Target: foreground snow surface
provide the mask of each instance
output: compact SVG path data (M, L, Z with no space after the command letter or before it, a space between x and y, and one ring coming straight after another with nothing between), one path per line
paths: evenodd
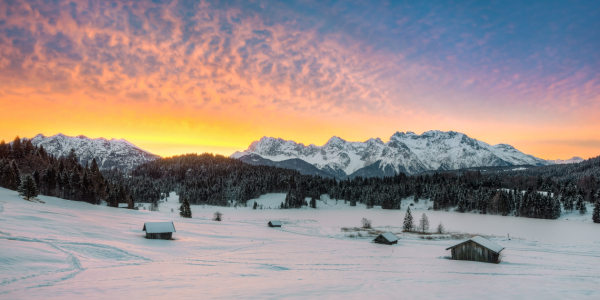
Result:
M600 281L600 225L587 222L537 220L520 218L427 211L433 229L441 220L449 230L488 235L494 235L491 240L506 247L500 264L491 264L448 260L445 248L456 243L454 239L426 240L416 235L399 233L405 209L398 211L352 207L334 200L318 201L319 209L299 209L293 210L209 207L192 206L194 219L178 218L176 195L161 204L161 212L138 211L112 208L40 196L45 203L33 203L24 200L11 191L0 188L0 299L60 298L134 298L197 298L340 298L353 299L376 298L545 299L598 299ZM376 229L398 233L399 245L388 246L371 243L371 238L351 237L340 228L358 226L363 217L371 219ZM171 241L145 239L141 229L146 221L174 221L177 232ZM270 194L256 200L265 207L275 207L286 195ZM428 204L420 202L412 212L417 221ZM283 228L270 228L265 225L270 219L281 219ZM209 220L217 209L224 214L222 223Z

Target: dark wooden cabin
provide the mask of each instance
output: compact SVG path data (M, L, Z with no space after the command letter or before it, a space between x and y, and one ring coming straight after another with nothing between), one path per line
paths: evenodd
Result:
M268 226L271 227L282 227L282 225L281 221L277 220L273 221L269 221Z
M162 239L169 240L172 238L172 234L175 230L173 222L145 222L143 229L146 233L146 238L151 239Z
M390 232L386 232L388 233L383 233L381 234L372 241L376 243L377 243L390 245L399 243L398 242L399 238L392 233Z
M479 236L477 236L448 248L445 250L451 250L451 258L454 260L464 260L494 263L498 263L500 253L504 248L504 247Z

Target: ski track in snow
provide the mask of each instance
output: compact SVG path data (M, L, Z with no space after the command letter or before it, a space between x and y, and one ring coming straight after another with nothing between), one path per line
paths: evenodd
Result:
M292 210L211 207L192 206L194 219L183 219L178 217L178 199L174 194L159 206L160 212L137 211L111 208L41 196L46 204L26 202L5 189L0 189L0 254L0 269L9 272L0 276L0 296L12 298L65 298L69 297L100 298L121 297L146 298L362 298L366 297L393 298L399 289L408 298L532 298L559 299L579 297L592 299L600 283L600 238L593 236L565 241L555 238L532 239L529 231L516 231L510 226L512 240L497 234L506 230L501 224L559 224L576 230L597 233L595 224L570 221L554 221L427 211L428 202L423 201L411 208L416 221L424 211L429 215L434 228L441 217L448 230L466 225L456 221L455 217L483 234L494 235L493 240L505 246L500 265L448 260L446 247L456 244L456 240L424 240L415 235L400 233L400 244L392 246L374 244L371 237L351 238L340 227L357 227L362 216L372 219L377 229L399 232L404 211L367 210L362 206L351 208L342 201L328 200L328 204L318 200L319 210L302 209ZM176 232L172 241L146 240L141 229L144 221L175 221ZM269 194L256 200L260 205L275 207L286 194ZM267 228L266 223L274 218L283 221L283 228ZM224 212L224 221L216 222L209 218L216 209ZM567 236L565 232L553 230L554 235ZM508 292L501 286L512 286Z
M19 290L36 288L40 287L49 286L72 278L85 269L81 265L78 258L72 253L64 250L50 242L42 240L23 237L14 237L0 237L0 239L19 241L37 243L42 243L51 247L67 255L67 259L66 260L71 267L67 269L61 269L51 272L11 279L0 282L0 288L8 285L14 283L28 279L39 277L49 277L53 275L60 275L58 279L48 279L48 282L24 287L19 289L0 291L0 295Z

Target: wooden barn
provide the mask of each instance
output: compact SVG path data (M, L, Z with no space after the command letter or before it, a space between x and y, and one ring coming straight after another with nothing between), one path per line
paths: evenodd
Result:
M146 231L146 238L151 239L163 239L168 240L172 238L172 234L175 230L173 222L146 222L144 224L143 231Z
M504 247L479 236L477 236L470 239L448 248L446 250L451 250L451 258L454 260L464 260L494 263L498 263L499 256Z
M129 206L129 204L127 203L118 203L118 208L128 208Z
M273 220L275 221L269 221L268 226L271 227L282 227L282 225L281 221L277 220Z
M381 234L372 241L376 243L377 243L390 245L399 243L398 242L399 238L392 233L390 232L386 232L388 233L383 233Z

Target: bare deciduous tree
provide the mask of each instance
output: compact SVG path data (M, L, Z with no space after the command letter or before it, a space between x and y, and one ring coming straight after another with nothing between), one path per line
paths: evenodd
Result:
M422 217L419 222L419 225L418 230L422 232L422 233L426 233L429 229L429 222L428 218L425 213L423 213Z

